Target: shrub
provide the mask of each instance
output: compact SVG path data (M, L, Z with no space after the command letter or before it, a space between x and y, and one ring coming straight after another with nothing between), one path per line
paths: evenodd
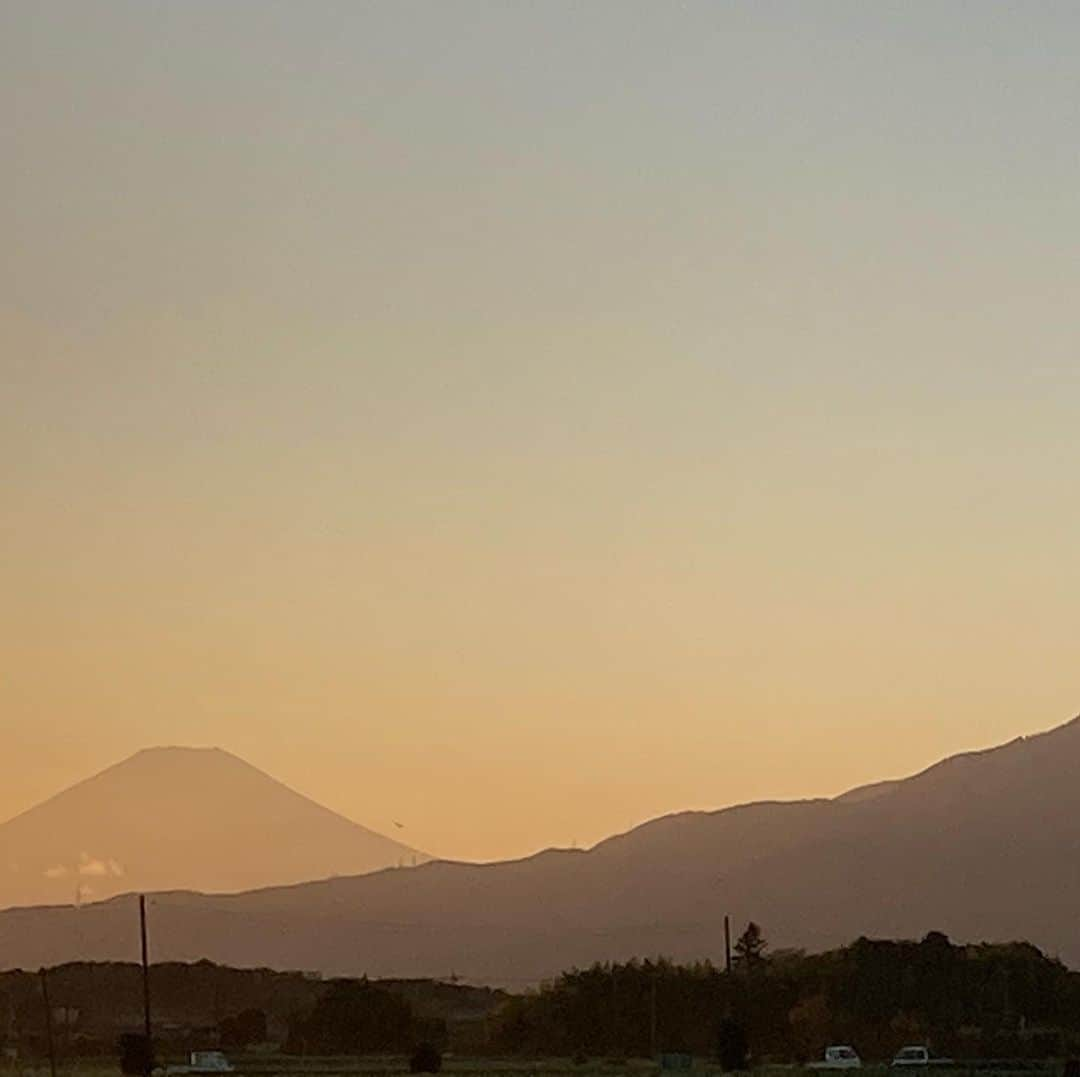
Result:
M418 1045L410 1057L409 1068L410 1073L429 1073L433 1074L441 1072L442 1057L439 1051L430 1043L425 1042Z

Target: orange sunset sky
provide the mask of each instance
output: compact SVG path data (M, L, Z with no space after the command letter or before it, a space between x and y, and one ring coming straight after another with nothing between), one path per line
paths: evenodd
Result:
M594 841L659 813L761 798L825 795L1064 721L1078 711L1080 356L1080 173L1076 51L1080 12L1073 4L466 2L147 3L6 3L0 13L0 376L0 750L0 819L148 744L220 745L349 817L436 855L487 859Z

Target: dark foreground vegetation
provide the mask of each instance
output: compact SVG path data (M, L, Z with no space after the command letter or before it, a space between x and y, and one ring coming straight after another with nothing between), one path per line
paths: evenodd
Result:
M157 1060L178 1060L189 1050L219 1048L235 1053L294 1056L398 1054L430 1069L440 1053L609 1060L682 1054L712 1058L729 1070L761 1062L804 1062L818 1058L828 1043L851 1043L867 1061L886 1060L903 1044L923 1043L956 1060L997 1059L1042 1060L1074 1056L1080 1049L1080 975L1026 943L955 945L937 932L916 943L861 939L847 947L816 955L787 951L771 953L753 925L739 940L731 973L707 963L681 967L659 959L571 971L539 989L520 995L438 981L323 980L299 973L228 969L208 963L156 965L151 971ZM47 973L55 1044L61 1058L115 1056L117 1042L141 1030L141 979L136 965L72 963ZM19 971L0 974L0 1045L9 1057L42 1058L47 1044L41 977Z
M853 1043L865 1060L889 1060L902 1044L929 1043L937 1053L958 1059L1041 1059L1074 1054L1080 1046L1080 975L1027 944L957 946L937 932L916 943L861 939L846 948L815 955L788 951L769 955L761 938L744 936L730 976L707 962L692 967L645 961L573 971L534 994L510 998L499 1011L496 1046L506 1052L626 1057L678 1051L714 1057L732 1049L732 1041L742 1038L750 1057L758 1061L803 1062L818 1058L828 1043Z
M386 980L346 979L325 981L308 973L227 968L204 961L192 964L171 963L152 966L150 977L155 1051L158 1061L181 1061L190 1051L217 1048L232 1054L256 1050L297 1055L351 1055L412 1052L422 1042L471 1053L486 1049L488 1020L508 996L494 989L430 980ZM73 963L47 971L56 1051L62 1059L114 1057L122 1037L136 1036L143 1031L142 973L137 965L121 963ZM37 972L13 971L0 974L0 1048L21 1057L43 1059L47 1052L47 1032L41 978Z

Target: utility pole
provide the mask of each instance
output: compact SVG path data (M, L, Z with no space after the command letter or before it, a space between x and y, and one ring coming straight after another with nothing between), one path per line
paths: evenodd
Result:
M724 915L724 922L725 961L725 972L730 975L732 968L731 941L730 928L730 920L728 915Z
M40 975L46 1022L46 1037L50 1066L51 1077L56 1077L57 1073L54 1036L53 1031L53 1016L48 987L47 971L43 966L40 970Z
M151 1002L149 976L149 967L145 895L139 894L141 952L143 987L145 1052L144 1059L144 1071L145 1077L151 1077L153 1066L152 1031L151 1020Z

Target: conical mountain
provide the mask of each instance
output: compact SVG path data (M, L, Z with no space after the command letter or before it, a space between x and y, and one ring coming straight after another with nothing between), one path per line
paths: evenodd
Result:
M57 795L0 826L0 905L70 904L78 900L97 900L131 890L179 889L220 892L299 882L346 874L351 875L426 859L425 855L359 825L297 793L223 749L149 748Z
M196 960L389 976L440 976L453 971L475 981L519 985L599 961L664 954L679 960L723 959L722 918L727 913L739 928L751 919L762 924L772 946L817 949L842 944L861 935L918 938L935 929L961 941L1028 940L1075 966L1080 958L1080 719L1042 734L1015 740L998 748L954 756L912 777L865 787L834 799L754 803L712 812L684 812L654 820L585 851L549 851L524 860L479 865L436 861L408 871L387 871L231 895L157 894L153 900L157 959ZM79 958L131 958L136 938L132 902L121 900L72 909L31 909L0 913L0 963L30 967Z

